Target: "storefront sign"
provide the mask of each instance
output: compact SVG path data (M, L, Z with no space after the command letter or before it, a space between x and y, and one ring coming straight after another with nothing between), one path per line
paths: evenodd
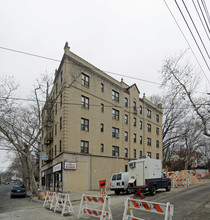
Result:
M48 154L41 154L41 160L48 160Z
M61 170L61 163L58 164L54 166L53 167L53 172L57 172Z
M74 162L65 162L64 165L64 169L69 170L76 170L76 163Z

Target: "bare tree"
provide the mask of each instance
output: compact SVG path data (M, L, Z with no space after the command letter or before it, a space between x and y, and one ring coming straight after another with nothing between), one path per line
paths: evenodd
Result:
M210 127L209 121L210 123L209 106L210 106L209 102L210 101L205 98L196 98L195 94L195 90L198 86L200 81L199 77L199 73L195 72L195 67L192 67L190 64L186 63L183 64L183 58L184 54L180 55L182 56L172 57L165 60L162 67L161 74L163 79L162 83L164 87L168 87L167 88L170 93L178 93L181 95L184 100L188 100L190 103L193 109L196 113L200 121L203 128L203 134L206 136L210 137L210 132L209 125Z
M37 187L34 175L33 162L33 158L35 153L40 152L40 138L42 130L41 110L43 106L43 102L40 102L39 98L39 93L41 86L39 85L34 91L34 96L33 100L28 100L33 102L30 105L26 104L21 104L20 101L15 99L16 98L11 97L16 90L17 86L14 81L15 80L11 81L7 78L3 77L0 82L4 82L4 88L0 91L2 98L0 101L1 110L0 115L0 128L1 138L3 138L7 150L12 150L18 153L22 169L23 175L27 185L27 187L31 189L34 195L37 191Z

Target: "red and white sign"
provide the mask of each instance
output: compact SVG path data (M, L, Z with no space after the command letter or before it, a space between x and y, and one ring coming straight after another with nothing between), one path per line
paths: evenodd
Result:
M69 170L76 170L77 169L76 164L75 162L65 162L64 165L64 169Z

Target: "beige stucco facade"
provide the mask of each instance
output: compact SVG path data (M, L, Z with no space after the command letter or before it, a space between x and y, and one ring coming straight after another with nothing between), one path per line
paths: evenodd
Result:
M43 111L43 123L45 126L42 136L42 154L49 154L48 160L42 160L41 165L42 187L51 190L60 190L65 192L72 191L81 191L98 189L100 180L106 179L108 187L112 173L127 170L128 162L134 159L138 159L140 155L145 156L162 159L162 112L161 105L157 106L148 101L145 96L141 98L137 87L135 83L131 86L127 85L121 80L120 82L108 75L70 51L67 43L64 49L64 54L58 70L56 70L53 88ZM68 168L64 166L65 162L70 162L72 167ZM84 148L80 146L87 146Z

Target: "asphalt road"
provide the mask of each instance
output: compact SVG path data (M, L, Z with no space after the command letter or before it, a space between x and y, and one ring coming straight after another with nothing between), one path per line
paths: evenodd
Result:
M165 192L165 190L160 191L154 196L145 195L147 197L143 200L164 203L169 202L174 205L174 213L173 220L210 220L210 180L209 182L191 187L187 189L174 189L170 192ZM15 198L11 199L9 195L9 191L12 185L0 185L0 220L39 220L37 219L62 220L69 219L73 220L77 219L77 215L79 208L80 202L73 203L73 207L75 211L75 216L68 216L62 217L59 213L55 213L49 210L50 209L43 208L41 203L35 202L28 198ZM132 195L121 195L117 196L111 193L111 209L113 220L121 220L123 216L124 206L124 201L128 196L132 197ZM134 212L134 216L143 218L146 220L155 220L164 219L164 215L151 214L147 212L139 211ZM89 217L90 218L80 218L83 219L98 219Z

